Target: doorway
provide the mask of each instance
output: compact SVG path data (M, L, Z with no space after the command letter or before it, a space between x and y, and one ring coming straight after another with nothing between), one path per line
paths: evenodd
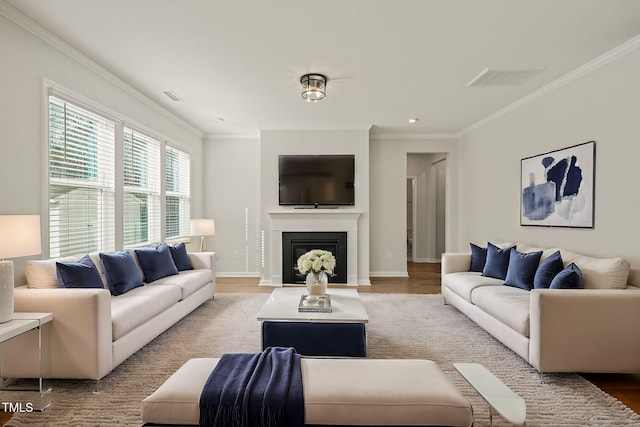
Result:
M447 153L407 153L406 199L406 227L407 261L419 263L435 263L440 262L441 254L445 252L446 242L445 234L446 226L446 185Z

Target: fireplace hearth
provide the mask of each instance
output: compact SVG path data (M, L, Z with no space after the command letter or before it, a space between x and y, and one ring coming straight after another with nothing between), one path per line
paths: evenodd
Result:
M298 272L295 268L299 257L310 250L317 249L330 251L336 257L336 265L333 276L329 276L329 283L347 283L347 232L282 232L282 283L301 284L305 283L305 275Z

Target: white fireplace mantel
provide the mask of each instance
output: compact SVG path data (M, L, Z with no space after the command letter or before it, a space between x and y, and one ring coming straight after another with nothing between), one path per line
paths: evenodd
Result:
M347 232L347 285L358 286L358 219L363 212L352 209L284 209L269 211L267 213L271 219L271 269L272 275L270 283L274 286L282 286L282 232Z

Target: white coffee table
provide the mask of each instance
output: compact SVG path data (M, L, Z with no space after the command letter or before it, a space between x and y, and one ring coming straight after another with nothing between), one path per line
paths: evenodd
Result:
M257 315L257 320L262 321L304 321L311 322L368 323L368 315L356 289L329 289L332 309L332 313L306 312L299 312L298 307L301 295L308 294L306 287L284 287L274 289L271 295Z
M368 315L356 289L329 289L332 312L299 312L298 308L301 296L308 293L305 287L282 287L274 290L257 315L257 320L262 322L262 348L277 346L294 347L301 354L308 356L333 357L366 357L366 323L368 323Z

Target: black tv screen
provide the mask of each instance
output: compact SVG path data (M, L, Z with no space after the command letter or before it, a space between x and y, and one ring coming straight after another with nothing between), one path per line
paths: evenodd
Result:
M279 205L323 206L354 205L354 155L279 155Z

